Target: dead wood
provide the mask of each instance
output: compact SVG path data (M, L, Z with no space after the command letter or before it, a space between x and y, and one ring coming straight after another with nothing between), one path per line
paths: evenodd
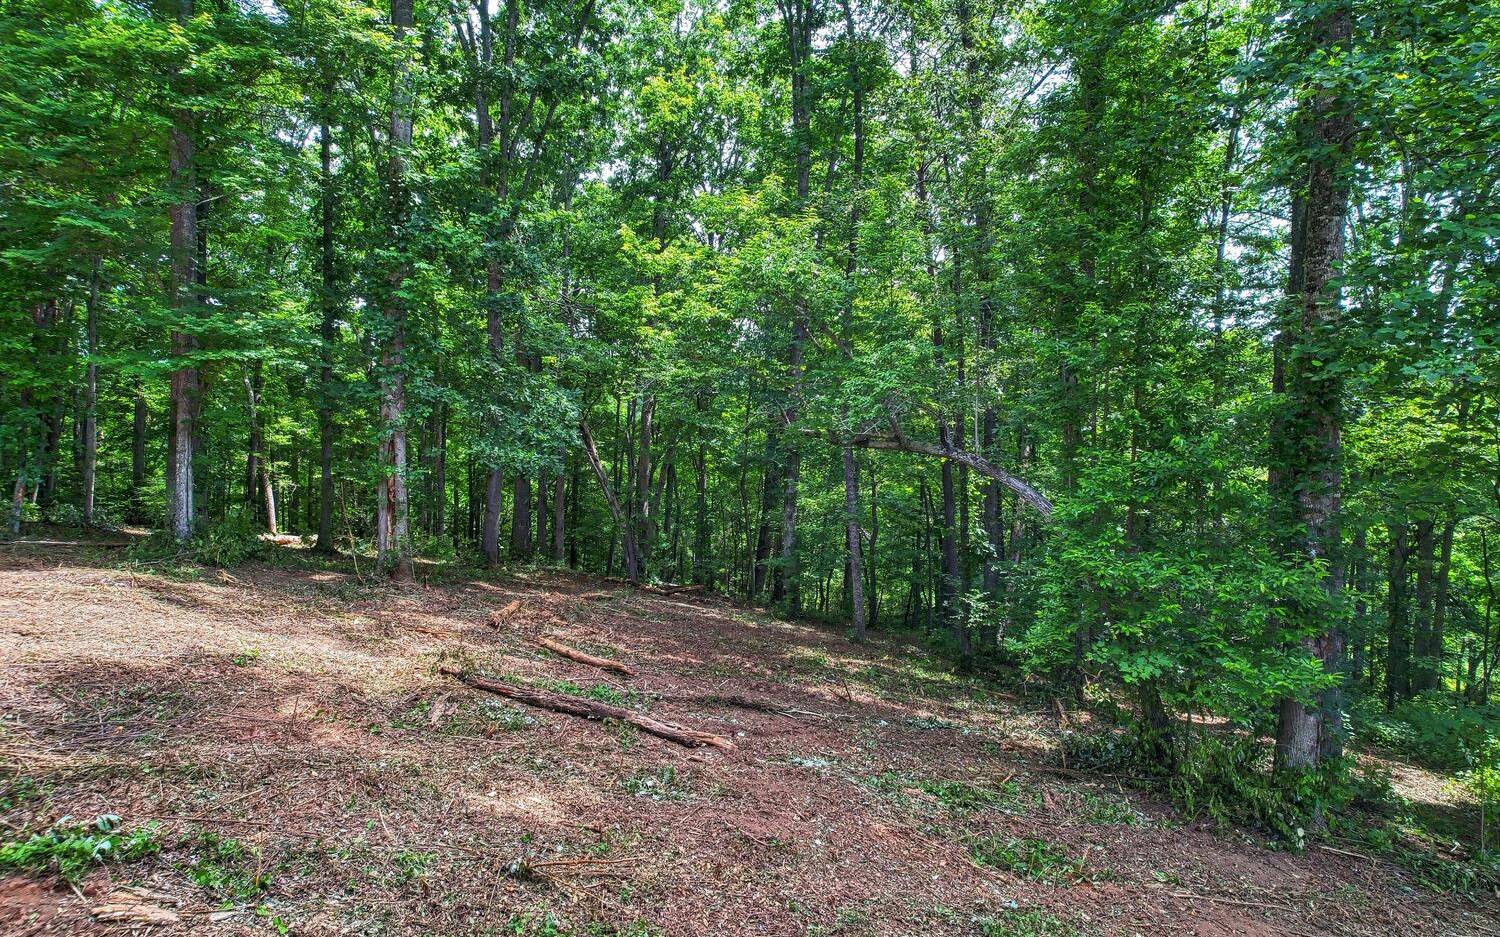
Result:
M597 721L612 719L633 725L644 732L690 748L713 746L730 752L736 747L730 740L713 734L658 721L623 708L531 687L526 687L482 677L445 667L440 669L440 673L454 678L473 688L483 690L539 708Z
M795 709L770 699L758 698L735 694L711 693L664 696L658 696L657 699L668 702L729 706L739 708L785 716L804 715L826 718L823 714Z
M521 608L522 602L518 599L512 601L501 608L492 612L488 619L488 623L493 627L497 627L506 621L517 611Z
M545 636L538 636L534 641L540 646L559 655L574 661L628 676L634 676L635 672L631 667L617 661L594 656L560 643Z
M665 586L643 585L637 587L643 591L658 595L671 596L702 591L705 587L701 584L687 584L685 585L673 585Z

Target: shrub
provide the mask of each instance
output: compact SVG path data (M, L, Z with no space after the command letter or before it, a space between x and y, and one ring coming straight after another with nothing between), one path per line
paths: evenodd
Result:
M15 869L37 873L55 872L68 882L77 882L92 866L108 862L126 862L152 855L160 850L153 824L125 834L120 830L121 818L112 814L97 816L89 827L68 825L66 816L45 833L34 834L25 840L0 844L0 868Z
M1168 778L1167 787L1174 801L1190 816L1205 814L1221 824L1233 822L1267 829L1291 847L1302 849L1306 831L1317 827L1358 801L1372 803L1384 800L1389 793L1382 780L1354 774L1350 760L1327 761L1315 771L1281 775L1271 772L1264 748L1253 739L1241 737L1206 737L1185 748L1175 772Z
M1069 855L1062 847L1034 837L1001 839L992 837L973 839L970 843L971 856L977 864L1006 870L1044 884L1074 883L1083 880L1083 860Z
M223 521L200 532L185 544L179 543L165 530L154 531L150 536L131 545L127 554L130 561L137 563L158 563L166 560L180 559L223 568L234 567L252 559L264 556L269 548L267 542L261 539L258 529L244 511L234 511Z
M194 846L193 860L183 869L188 877L198 885L225 897L237 899L249 899L266 890L270 882L261 868L260 858L254 850L237 840L205 831L199 837Z
M1362 725L1361 737L1371 744L1396 753L1418 764L1437 769L1458 770L1475 766L1492 740L1500 739L1500 705L1466 706L1441 697L1425 697L1401 703L1390 714L1377 711L1363 713L1356 723Z

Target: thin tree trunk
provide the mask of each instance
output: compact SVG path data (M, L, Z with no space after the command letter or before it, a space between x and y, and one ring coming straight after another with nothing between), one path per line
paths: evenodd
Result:
M262 386L262 363L257 360L253 366L252 374L247 374L244 379L247 392L248 416L250 427L250 448L248 461L247 496L253 502L257 495L257 486L263 499L267 531L274 536L278 533L276 504L274 486L264 447L264 439L258 413Z
M551 558L555 564L564 561L566 504L566 474L560 471L553 481L551 539Z
M409 208L405 177L407 156L412 142L414 94L409 51L398 49L390 125L387 189L388 232L398 254L388 275L382 306L384 341L380 363L381 476L377 493L377 558L397 582L413 579L407 486L405 300L400 294L407 275L406 230ZM391 0L390 17L397 44L404 45L408 31L413 27L412 0Z
M129 499L130 521L137 524L145 522L144 494L146 467L146 441L148 417L148 410L143 386L138 379L133 400L131 489Z
M1424 517L1416 522L1416 573L1411 653L1411 693L1415 695L1433 688L1436 684L1432 663L1432 626L1434 613L1435 554L1436 550L1435 521Z
M599 457L595 443L586 422L580 422L579 427L585 453L607 502L608 506L617 528L621 532L624 542L624 552L627 574L632 582L640 584L641 576L633 533L611 483Z
M91 528L95 523L95 505L98 431L97 426L97 364L98 346L97 307L102 263L96 255L93 262L86 308L86 327L87 355L85 391L82 426L82 512L84 525Z
M326 119L320 123L320 255L319 259L321 282L319 336L319 395L318 404L320 485L316 549L323 554L333 554L336 548L333 526L335 492L333 470L333 456L336 430L333 416L335 388L334 373L334 354L339 307L334 238L335 193L332 166L332 144L330 124ZM331 98L332 88L324 92Z

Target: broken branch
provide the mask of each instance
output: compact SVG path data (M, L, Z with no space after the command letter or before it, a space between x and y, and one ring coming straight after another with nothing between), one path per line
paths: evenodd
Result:
M483 690L539 708L597 721L612 719L632 725L644 732L689 748L712 746L728 751L734 750L735 746L729 739L653 719L622 708L549 691L502 682L444 667L438 672L452 677L473 688Z
M534 641L540 646L561 656L577 662L629 676L634 676L636 671L621 662L594 656L560 643L545 636L538 636Z

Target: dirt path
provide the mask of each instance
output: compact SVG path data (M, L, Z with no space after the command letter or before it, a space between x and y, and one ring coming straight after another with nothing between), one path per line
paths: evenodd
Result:
M493 580L458 576L405 592L373 587L296 558L191 580L110 568L108 552L58 548L0 555L0 758L8 784L0 809L4 838L45 828L60 816L121 815L127 830L158 823L159 855L93 871L78 889L19 877L0 879L0 934L110 932L159 912L158 933L719 935L1288 934L1496 934L1496 910L1423 891L1389 863L1314 849L1302 856L1266 850L1245 833L1218 834L1135 792L1050 771L1060 729L1053 714L951 674L892 643L859 648L828 630L778 621L711 597L651 595L613 584L541 573ZM528 680L732 738L736 750L687 749L622 726L520 707L440 676L441 665ZM543 633L574 648L629 664L635 677L605 672L540 649L532 638ZM113 895L125 923L101 923L88 913ZM728 694L776 700L781 714L732 705ZM988 849L1030 875L975 864Z

